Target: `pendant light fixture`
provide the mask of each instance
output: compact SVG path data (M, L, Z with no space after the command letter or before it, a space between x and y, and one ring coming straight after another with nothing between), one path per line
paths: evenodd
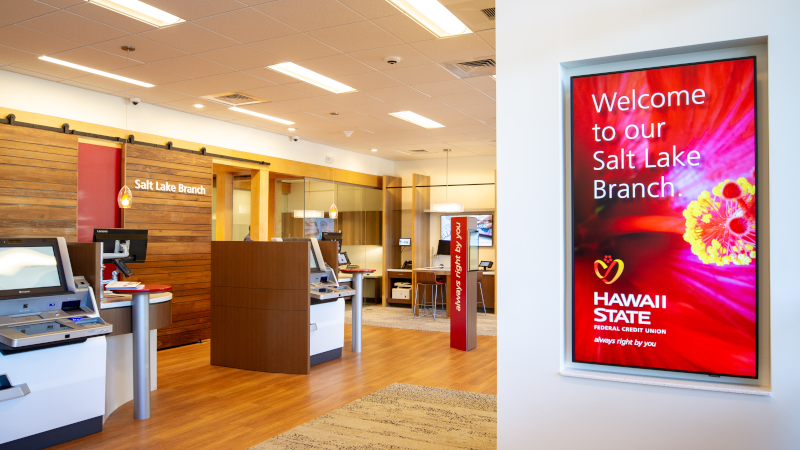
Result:
M446 199L445 203L432 203L430 207L430 212L449 213L457 213L464 212L464 203L449 203L448 190L449 192L449 154L451 151L451 149L444 149L447 155L446 172Z
M330 207L329 212L329 218L333 219L337 219L338 215L338 209L335 203L336 192L335 177L335 157L334 157L332 174L333 190L332 188L333 201ZM334 116L334 121L339 112L332 112L331 115ZM336 145L336 135L334 132L334 150Z
M124 209L128 209L132 207L132 193L127 185L123 185L121 189L119 190L117 198L119 208ZM122 46L121 49L126 52L128 60L130 61L130 52L135 50L135 48L131 46ZM126 105L126 137L128 133L128 105Z

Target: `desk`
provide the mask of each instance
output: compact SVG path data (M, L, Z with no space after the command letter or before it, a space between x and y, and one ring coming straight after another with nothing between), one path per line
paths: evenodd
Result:
M451 280L450 274L451 272L449 267L444 268L421 268L411 270L412 274L412 286L411 299L403 302L412 304L416 290L416 274L420 272L432 272L438 276L446 276L446 282L447 296L445 304L447 310L446 317L450 317L449 308ZM487 309L495 309L494 287L495 285L494 272L489 271L485 271L482 285L484 297ZM402 278L399 269L387 271L396 273L390 273L389 277ZM396 300L392 299L392 302L402 302L401 300ZM480 299L480 293L477 298Z

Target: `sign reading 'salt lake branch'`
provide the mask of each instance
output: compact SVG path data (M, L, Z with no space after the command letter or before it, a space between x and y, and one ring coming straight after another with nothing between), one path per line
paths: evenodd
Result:
M136 190L145 190L172 193L190 194L201 195L206 195L206 189L202 186L192 186L180 184L172 184L167 181L164 182L148 180L142 180L136 179L134 185Z

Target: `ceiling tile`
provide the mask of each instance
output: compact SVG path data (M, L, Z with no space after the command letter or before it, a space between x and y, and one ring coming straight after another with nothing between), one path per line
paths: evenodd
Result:
M424 94L407 86L402 86L400 87L378 89L365 91L366 94L387 102L392 102L396 100L405 100L419 98L424 98L429 97Z
M475 77L471 77L463 78L463 82L464 81L479 89L483 91L495 91L497 86L496 80L490 76L477 76Z
M327 90L305 82L300 82L296 80L292 83L284 84L285 87L301 92L310 96L322 96L331 93L331 92Z
M35 54L23 51L0 45L0 65L5 65L19 62L29 60L35 59L39 56Z
M87 74L80 77L72 78L72 81L96 87L113 91L121 91L126 90L135 85L125 82L110 78L92 74Z
M128 53L120 48L123 46L131 46L135 48L135 51L130 52L130 58L145 63L149 63L162 60L176 58L185 55L187 53L155 41L136 35L130 35L125 37L95 44L92 47L127 58Z
M175 72L193 78L197 78L206 77L219 74L233 72L234 70L230 68L214 62L195 56L191 55L157 62L152 64L163 69Z
M32 59L19 62L12 65L14 67L41 74L45 74L58 79L68 79L80 77L86 75L87 72L35 59ZM10 66L4 66L5 68Z
M458 78L450 72L437 64L422 65L395 69L385 70L384 73L406 84L415 84L458 80Z
M249 110L276 117L280 117L281 115L290 113L294 113L298 111L296 108L292 108L286 105L285 102L270 102L266 103L263 103L251 105L247 105L246 108Z
M259 67L264 67L282 62L279 58L266 53L249 46L244 45L240 45L235 47L230 47L209 52L198 54L201 58L207 59L238 70L244 70Z
M372 71L372 72L339 77L337 80L359 90L369 90L402 86L402 83L381 72Z
M153 104L158 103L178 101L179 100L188 101L196 98L184 94L157 87L149 88L144 88L133 86L135 88L119 92L123 92L129 97L127 98L136 97L141 98L143 102Z
M332 78L348 75L370 72L374 72L374 69L356 59L344 54L335 55L319 58L304 60L295 62L300 66L319 73L325 76Z
M84 83L78 82L71 80L61 80L60 83L70 85L76 87L106 94L117 95L115 91L111 89L101 88L101 87L89 85Z
M417 113L432 120L434 120L448 127L452 127L458 125L479 123L477 120L462 112L450 107L440 107L442 108L430 109L424 109L416 110Z
M331 94L319 97L322 99L345 107L349 107L357 105L365 105L369 104L382 103L382 101L376 98L361 92L347 92L349 93Z
M81 44L52 36L30 29L15 25L0 28L0 42L7 46L41 55L46 55L82 46Z
M224 36L205 29L191 23L182 23L177 25L143 33L142 36L182 50L191 53L199 53L237 45L237 42Z
M421 97L400 98L392 101L392 104L396 106L398 110L405 110L418 111L423 109L427 109L447 107L447 105L443 103L438 99L422 95Z
M69 9L70 12L99 22L125 31L129 33L139 33L149 31L156 28L145 23L91 3L81 1L80 4Z
M496 48L495 32L495 28L490 30L480 31L477 34L489 45L493 48Z
M309 95L284 86L276 86L278 85L250 90L248 93L269 101L277 101L301 98L308 97Z
M95 43L117 38L127 35L127 32L120 30L66 11L60 11L27 21L21 24L22 26L52 35L89 45Z
M234 91L241 91L270 86L274 85L273 83L243 72L232 72L223 74L206 77L201 79L203 80L216 85L223 86L229 90Z
M49 5L53 6L57 8L68 8L75 5L84 4L86 0L37 0L41 3L45 3Z
M310 32L309 35L343 52L352 52L382 47L392 46L402 44L402 41L390 34L373 23L368 21L364 21Z
M478 90L472 86L457 78L449 81L435 82L419 84L415 84L413 87L423 92L424 93L435 97L443 95L448 95L466 93L471 93Z
M372 20L374 23L393 35L405 42L410 43L424 41L428 41L437 39L435 35L428 31L413 20L404 14L390 16Z
M163 88L176 91L191 96L201 96L218 94L226 92L225 88L208 82L201 79L192 79L183 81L162 85Z
M243 43L265 40L297 33L298 31L252 8L247 8L198 20L194 23Z
M488 121L496 119L496 101L491 103L483 103L467 105L462 105L458 106L459 110L477 119L488 123Z
M187 98L170 102L165 102L161 104L163 106L180 109L192 113L196 114L201 112L205 114L211 112L229 108L228 106L209 101L190 97ZM205 106L202 108L197 108L193 106L196 104L201 104Z
M339 51L305 34L298 34L289 36L251 43L249 45L260 50L283 59L285 61L296 61L339 54Z
M321 110L336 111L338 106L327 101L318 98L308 97L310 98L305 98L281 101L275 104L281 105L294 110L301 111Z
M392 112L396 112L398 110L396 106L392 104L380 101L376 103L353 105L349 106L350 109L380 119L385 119L386 115Z
M409 45L403 44L401 45L384 47L349 53L348 55L378 70L390 70L428 64L433 63L430 59ZM386 62L384 58L390 56L397 56L401 58L400 61L393 65Z
M257 9L301 31L308 31L337 26L364 20L364 18L347 7L335 0L281 0L257 6Z
M52 81L59 81L62 79L57 77L29 70L11 65L6 65L8 66L3 66L0 70L4 70L21 74L38 78L40 78Z
M495 99L480 91L475 91L470 93L466 93L438 96L435 98L451 106L456 107L485 104L494 105L496 104Z
M130 67L112 71L112 73L122 76L157 85L161 85L179 81L188 80L189 78L185 76L169 71L164 70L153 65L138 65L140 66Z
M387 1L363 0L338 0L342 3L368 19L372 19L401 14L403 13L393 6Z
M92 68L97 70L110 71L142 64L137 61L128 59L123 56L119 56L112 54L90 47L82 47L62 52L57 53L50 55L54 58ZM53 65L53 63L47 63Z
M11 23L15 23L34 18L39 16L57 11L58 9L42 3L31 0L0 0L0 11L2 11L2 17L4 21Z
M444 39L439 39L428 41L416 42L412 44L413 47L432 59L437 62L465 61L495 55L495 50L475 34L471 34L456 36Z
M146 3L186 20L194 20L239 9L247 5L235 0L147 0Z

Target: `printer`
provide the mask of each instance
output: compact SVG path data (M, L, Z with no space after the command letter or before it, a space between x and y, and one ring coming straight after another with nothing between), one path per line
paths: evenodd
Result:
M0 447L35 449L44 448L101 431L105 405L106 350L105 336L114 329L99 316L99 308L92 289L83 277L73 277L65 238L0 238L0 424Z

